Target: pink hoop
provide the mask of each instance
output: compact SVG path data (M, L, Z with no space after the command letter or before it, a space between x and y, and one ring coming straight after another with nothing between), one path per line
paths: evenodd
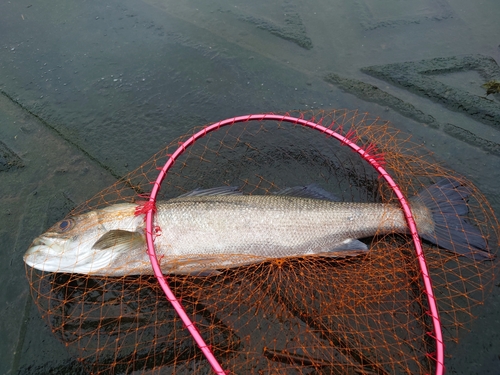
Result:
M182 143L170 157L160 172L154 184L149 200L151 206L146 214L146 233L148 252L153 270L167 298L172 304L174 308L211 365L216 374L226 374L181 305L169 287L167 282L161 271L155 252L153 236L153 219L154 205L162 182L177 158L198 139L222 127L242 122L269 120L297 124L317 130L338 140L355 151L374 168L385 179L396 195L399 200L414 242L415 250L419 263L432 319L436 344L436 368L435 375L444 375L444 346L439 315L435 297L433 293L432 284L415 222L408 203L406 199L396 183L375 157L345 136L323 126L306 120L283 115L267 114L256 114L252 115L241 116L228 119L218 122L204 128Z

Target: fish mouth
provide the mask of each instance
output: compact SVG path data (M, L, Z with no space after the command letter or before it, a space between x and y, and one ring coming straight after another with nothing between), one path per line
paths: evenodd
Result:
M23 256L23 259L26 264L31 267L38 268L40 268L36 266L41 263L40 260L44 255L45 254L44 249L48 248L43 244L44 243L34 241Z
M61 250L53 239L41 236L36 238L35 238L30 246L26 251L23 257L24 262L29 266L35 268L43 270L45 265L50 262L51 259L55 259L59 260L61 256Z
M38 238L36 238L32 243L30 247L30 249L37 246L47 246L47 245L42 239Z
M42 239L36 238L32 243L25 253L23 257L24 262L33 268L42 258L46 257L46 256L50 248Z
M30 246L26 252L24 257L26 258L26 256L34 254L43 252L48 253L50 252L53 241L50 240L42 237L39 237L35 238Z

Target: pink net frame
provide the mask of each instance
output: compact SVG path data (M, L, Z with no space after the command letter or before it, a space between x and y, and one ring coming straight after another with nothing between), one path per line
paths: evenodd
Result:
M215 373L220 374L228 374L221 366L210 348L205 342L194 323L187 314L182 305L170 288L166 277L162 273L156 254L154 243L155 229L153 223L153 217L155 210L155 203L163 181L167 176L169 170L183 153L200 138L223 127L230 126L240 123L254 122L267 120L290 123L318 131L337 140L343 144L349 147L371 165L388 184L397 196L403 210L413 242L416 256L418 261L429 306L429 314L432 318L433 332L428 332L434 339L436 343L436 352L431 355L436 361L435 375L444 375L444 345L440 319L436 299L434 294L431 280L414 218L407 200L401 190L388 172L383 168L384 160L369 147L363 148L357 145L350 132L344 135L340 134L342 128L336 131L311 121L285 115L265 114L253 114L226 119L205 127L180 144L161 169L151 191L148 204L141 210L146 213L146 236L149 256L154 273L167 299L172 305L197 344L209 362Z

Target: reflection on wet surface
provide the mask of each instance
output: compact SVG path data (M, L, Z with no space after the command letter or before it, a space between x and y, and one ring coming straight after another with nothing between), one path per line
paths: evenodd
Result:
M216 2L148 0L144 2L120 1L97 5L17 1L6 4L0 18L0 123L0 240L5 250L1 253L2 315L6 317L1 333L7 338L0 346L0 373L30 373L27 369L58 368L61 372L73 365L65 350L42 325L37 310L31 305L21 257L31 240L70 210L145 161L166 144L193 127L232 116L256 112L341 108L359 109L388 120L428 146L440 160L470 178L484 192L496 211L500 211L498 156L500 136L495 118L498 111L498 93L485 94L484 81L500 80L494 68L483 81L469 77L471 71L484 71L486 60L499 62L496 2L480 7L464 1L423 2L399 8L391 0L378 4L362 0L345 3L316 1L307 5L297 2ZM473 324L473 331L457 344L450 343L449 371L495 373L497 366L495 315L500 297L497 287ZM478 56L476 65L430 77L436 82L453 88L433 97L428 96L437 85L421 86L412 81L412 91L397 83L414 78L387 68L391 63L419 65L437 58L462 62L465 55ZM362 73L361 69L375 66L387 73L382 80ZM364 84L388 94L375 102ZM287 351L274 351L268 355L287 360ZM333 73L339 80L324 79ZM491 346L489 351L472 350Z

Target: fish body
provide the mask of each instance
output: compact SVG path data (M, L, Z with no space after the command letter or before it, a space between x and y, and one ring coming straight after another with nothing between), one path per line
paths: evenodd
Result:
M192 197L180 198L158 203L157 208L156 224L161 228L162 234L157 238L155 243L158 253L168 262L169 257L187 262L172 268L188 270L192 265L188 260L197 258L203 261L207 270L257 262L266 259L317 254L327 254L331 256L344 256L355 255L367 251L366 245L354 239L372 236L377 233L406 232L406 224L401 209L395 205L373 204L345 202L332 202L324 200L269 195L263 196L228 195L224 196Z
M163 272L177 274L214 274L223 269L260 262L268 259L296 256L319 255L331 257L343 257L366 253L370 249L358 239L386 233L406 233L408 229L403 212L398 204L339 202L328 192L312 186L286 189L274 195L243 195L230 187L195 191L170 200L157 202L154 223L156 229L155 248ZM138 204L122 203L62 220L36 239L23 258L29 266L49 272L63 272L115 276L153 273L146 250L144 214L135 214L141 210ZM410 200L419 233L422 237L450 250L475 259L488 259L492 257L488 251L486 242L477 230L460 217L467 212L464 200L470 192L454 180L446 180L428 188ZM458 232L466 230L467 234L444 235L440 228L443 224L447 226L461 224Z

